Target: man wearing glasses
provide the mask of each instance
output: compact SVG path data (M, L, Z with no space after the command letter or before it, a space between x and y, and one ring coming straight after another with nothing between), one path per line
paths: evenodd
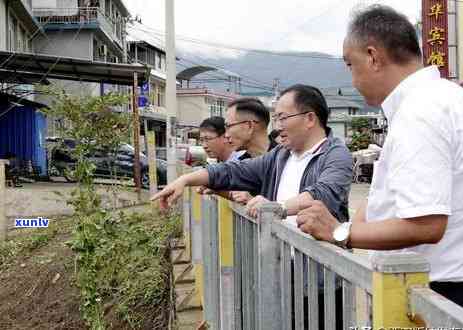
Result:
M270 115L268 110L262 102L255 98L240 98L233 101L228 105L225 122L226 135L230 140L231 144L238 150L246 150L247 155L240 159L257 157L269 151L270 143L267 133L267 127L270 121Z
M281 202L289 216L296 215L304 204L314 199L324 201L332 214L342 221L348 221L348 197L352 176L352 157L344 143L339 139L334 137L327 125L329 110L323 96L319 90L313 87L304 85L294 85L283 92L275 110L275 119L281 138L281 144L269 152L259 157L237 162L228 162L210 165L206 168L180 177L151 198L155 200L160 199L162 206L167 207L180 197L185 186L206 186L216 191L233 190L256 191L260 194L247 204L249 215L255 215L256 206L267 200ZM244 126L236 135L244 140L252 136L252 126L257 125L258 119L249 114L239 117L235 116L240 110L232 104L226 119L227 134L233 139L235 135L230 129L239 125ZM296 226L295 217L289 217L286 221L291 225Z
M231 144L229 140L225 135L225 122L222 117L214 116L204 120L200 125L200 142L209 158L215 158L218 162L222 162L232 160L237 160L241 154L234 151L235 147Z
M318 89L305 85L295 85L282 92L275 111L274 120L281 137L281 143L271 151L259 157L238 162L227 162L208 166L204 169L182 176L151 198L160 201L161 207L167 207L181 196L186 186L207 186L214 190L235 190L256 191L260 193L246 204L248 212L252 217L257 214L257 206L266 201L279 201L288 215L285 221L289 226L297 226L295 216L306 204L314 200L322 201L327 207L332 215L343 222L348 221L348 198L352 177L352 157L344 142L333 136L331 130L327 125L329 110L325 99ZM336 308L336 329L342 329L342 308ZM336 292L336 306L342 306L342 291L338 288ZM323 308L319 308L320 328L323 328ZM319 290L319 304L323 307L323 291ZM240 121L229 122L227 117L228 130ZM243 122L243 126L252 124ZM250 116L247 121L253 121Z

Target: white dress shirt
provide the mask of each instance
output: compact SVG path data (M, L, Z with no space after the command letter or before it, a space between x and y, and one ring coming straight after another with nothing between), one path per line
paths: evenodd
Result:
M429 215L448 215L448 225L443 238L438 244L426 244L401 250L421 253L430 263L431 267L430 277L431 281L463 281L463 89L456 84L441 78L438 69L433 66L422 69L403 80L384 101L382 106L389 123L389 131L380 158L375 164L373 177L368 200L367 213L367 222L398 218L405 219ZM390 253L395 251L375 251L374 253Z
M287 200L296 196L299 195L301 181L305 169L322 144L328 139L324 138L309 150L299 156L292 152L289 157L282 172L278 189L277 197L277 201L283 203ZM291 225L297 227L296 216L288 216L283 222Z

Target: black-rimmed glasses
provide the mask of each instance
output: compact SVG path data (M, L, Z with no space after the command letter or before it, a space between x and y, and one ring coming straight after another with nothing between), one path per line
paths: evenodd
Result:
M226 123L225 125L225 129L228 129L234 126L239 125L245 123L251 122L258 123L258 121L254 120L243 120L245 121L241 121L233 123Z
M280 116L276 115L272 116L272 119L273 121L282 123L288 119L296 116L303 115L314 111L304 111L306 112L302 112L294 114L284 116Z

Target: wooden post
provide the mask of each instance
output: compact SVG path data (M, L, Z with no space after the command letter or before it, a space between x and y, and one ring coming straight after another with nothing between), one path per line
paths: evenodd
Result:
M140 128L138 106L138 76L137 72L134 72L133 85L133 127L135 155L134 156L134 179L138 200L141 201L141 183L140 176L141 178L140 161Z
M149 166L150 188L150 195L152 195L156 193L158 189L157 188L157 165L156 161L155 142L155 132L153 131L149 131L145 130L145 136L147 144L147 152L149 159L148 158Z
M6 198L5 189L6 191L5 184L6 179L5 176L5 164L8 164L8 161L2 160L0 160L0 242L6 240L7 234L7 230L6 209L5 196Z

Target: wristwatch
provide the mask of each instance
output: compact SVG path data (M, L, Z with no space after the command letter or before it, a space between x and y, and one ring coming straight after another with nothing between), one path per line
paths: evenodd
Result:
M348 248L348 243L350 238L351 222L347 222L343 223L334 229L333 233L334 243L338 246L344 248Z

